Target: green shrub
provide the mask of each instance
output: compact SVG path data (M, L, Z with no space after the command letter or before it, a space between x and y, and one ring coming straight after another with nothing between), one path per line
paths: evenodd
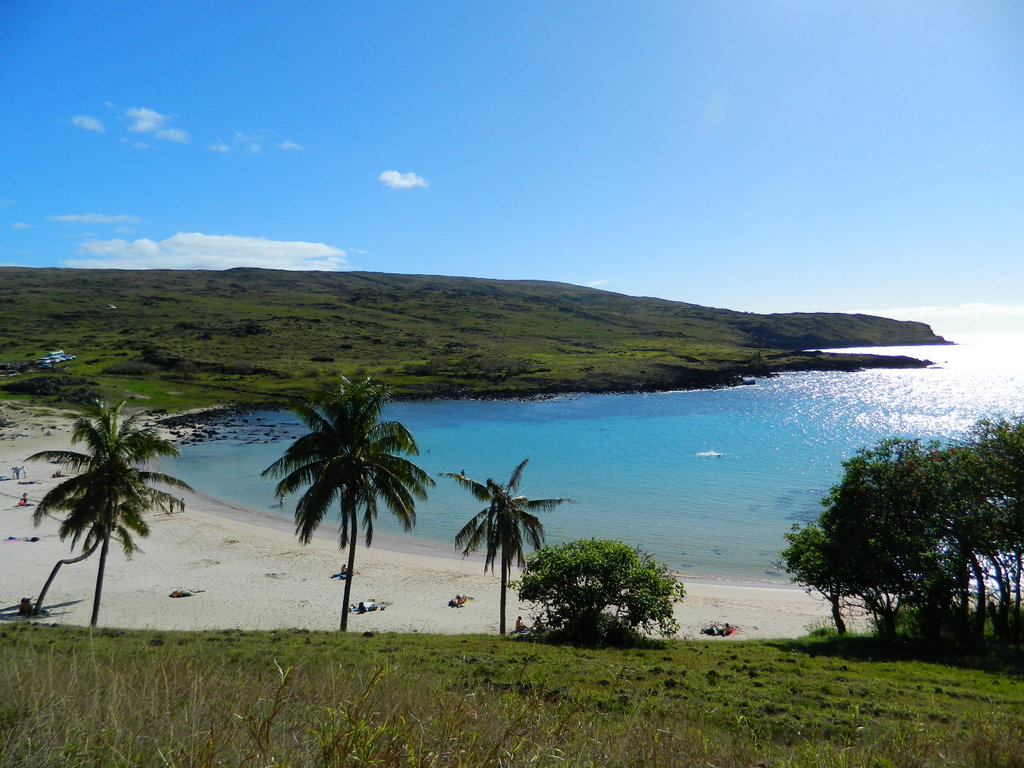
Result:
M145 376L153 374L160 370L155 364L136 359L115 362L103 369L103 373L111 375L138 376Z
M674 635L679 629L672 607L685 597L685 588L669 572L646 553L617 541L589 539L543 548L529 557L522 577L518 584L520 599L541 604L544 608L549 626L570 641L594 645L627 646L637 644L644 634Z

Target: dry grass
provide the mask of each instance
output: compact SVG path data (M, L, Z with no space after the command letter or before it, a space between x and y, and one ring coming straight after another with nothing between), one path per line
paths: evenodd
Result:
M230 632L185 634L104 631L18 625L0 631L0 766L616 766L944 766L1006 767L1024 765L1024 688L1019 669L984 659L975 664L865 659L855 645L841 649L822 643L672 643L661 648L625 651L578 650L489 637L408 636Z

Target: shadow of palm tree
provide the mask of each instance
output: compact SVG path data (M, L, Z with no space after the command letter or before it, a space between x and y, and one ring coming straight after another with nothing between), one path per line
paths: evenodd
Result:
M63 615L68 611L58 611L54 609L66 608L77 604L84 601L80 599L56 604L50 604L44 608L44 612L32 617L25 617L19 613L20 604L14 604L0 608L0 621L15 621L28 618L38 619Z

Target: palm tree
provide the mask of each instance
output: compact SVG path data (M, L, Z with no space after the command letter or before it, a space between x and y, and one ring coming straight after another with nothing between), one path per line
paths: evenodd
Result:
M532 500L522 495L515 495L529 459L525 459L514 470L508 482L503 485L489 478L485 483L480 483L461 474L443 472L442 476L452 478L469 491L477 500L489 504L479 512L460 530L455 539L456 546L463 548L464 556L484 545L486 549L484 571L493 570L500 549L500 612L499 631L503 636L506 632L506 591L513 560L521 568L526 565L523 549L524 538L536 549L543 544L543 525L533 512L550 510L559 505L573 500L564 498Z
M59 565L83 559L99 546L100 554L90 626L97 625L106 562L111 538L117 537L126 556L130 557L137 549L133 536L145 537L150 531L144 516L154 506L169 512L176 500L174 496L153 486L157 484L177 488L192 490L185 482L161 473L142 469L148 462L159 457L180 455L178 449L154 430L140 425L140 414L122 418L123 401L113 408L99 400L72 420L71 444L84 444L85 452L66 450L41 451L31 456L27 460L55 462L75 474L53 488L43 498L32 515L36 526L52 513L65 513L58 530L61 540L71 536L73 548L82 538L84 556L63 561ZM56 567L36 603L36 612L41 609L45 593L56 573Z
M315 395L307 402L295 405L292 410L310 431L292 442L282 457L268 467L262 474L281 478L275 492L281 496L307 488L298 499L295 511L296 533L302 543L307 544L333 504L339 505L339 547L349 547L340 630L345 631L347 626L360 512L367 546L371 546L374 522L380 502L395 515L407 531L415 524L415 499L426 499L426 488L435 484L422 469L403 455L418 455L417 444L407 428L395 421L380 422L382 409L390 394L387 386L368 379L354 383L343 377L339 389Z

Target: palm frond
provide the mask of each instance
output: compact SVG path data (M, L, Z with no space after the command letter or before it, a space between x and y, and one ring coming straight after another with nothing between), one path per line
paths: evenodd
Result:
M509 480L505 487L509 496L517 490L526 466L531 459L527 458L522 461L513 471Z
M127 556L138 550L135 537L146 537L151 530L144 516L151 508L165 506L170 496L152 485L192 490L187 484L167 474L143 469L147 462L159 457L180 455L177 447L160 437L154 430L142 426L140 414L122 416L124 401L111 407L100 401L89 406L71 421L71 443L83 447L83 451L42 451L30 456L27 460L56 462L76 474L48 490L33 513L33 520L38 525L45 517L62 515L57 533L63 541L70 538L73 548L83 539L86 550L116 537ZM98 604L98 598L94 605L94 620Z

